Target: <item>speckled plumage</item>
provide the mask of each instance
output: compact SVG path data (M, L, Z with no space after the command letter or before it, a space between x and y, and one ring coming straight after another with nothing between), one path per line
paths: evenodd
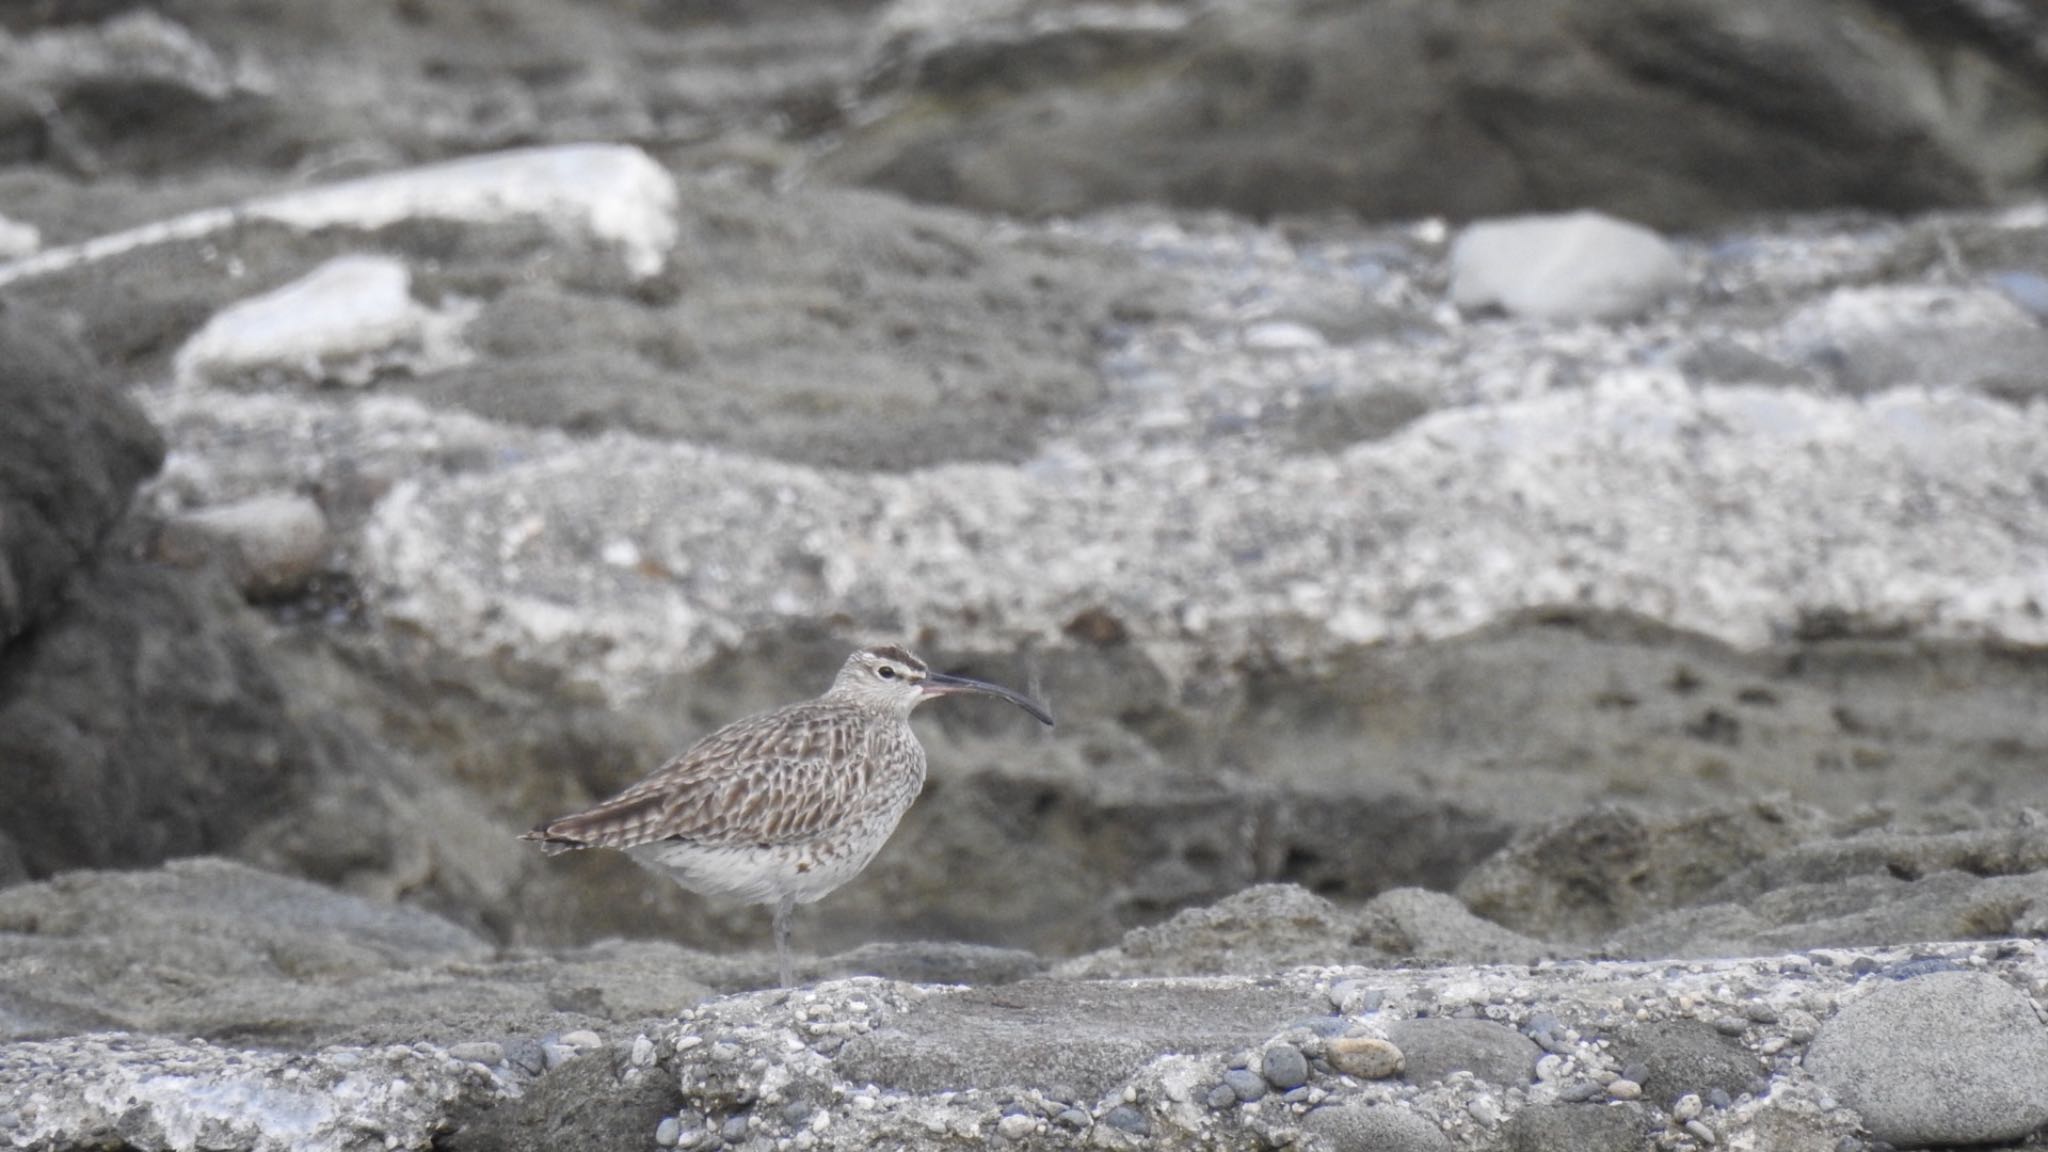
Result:
M774 905L779 968L783 985L791 983L786 939L792 905L816 902L857 875L881 848L924 786L927 758L908 722L912 710L926 698L960 692L979 692L1009 699L1048 725L1053 721L1041 705L993 684L934 673L901 647L882 645L855 651L824 696L738 721L711 734L645 779L590 810L546 823L524 835L552 853L590 847L618 849L702 895Z

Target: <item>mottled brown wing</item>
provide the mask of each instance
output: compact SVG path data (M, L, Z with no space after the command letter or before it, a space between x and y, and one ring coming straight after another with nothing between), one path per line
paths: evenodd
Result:
M715 732L641 782L588 811L555 820L526 835L558 850L580 847L628 848L664 839L681 839L712 845L780 844L805 841L846 821L868 776L856 766L860 725L853 716L823 709L813 702L743 720Z

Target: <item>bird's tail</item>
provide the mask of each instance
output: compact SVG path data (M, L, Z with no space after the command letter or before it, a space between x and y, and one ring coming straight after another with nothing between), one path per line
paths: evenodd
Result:
M521 840L539 843L544 853L551 856L591 846L570 832L556 830L561 821L540 824L519 836Z

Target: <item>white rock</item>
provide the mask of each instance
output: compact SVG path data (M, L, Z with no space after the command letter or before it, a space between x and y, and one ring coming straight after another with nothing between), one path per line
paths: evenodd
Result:
M310 230L339 225L372 230L415 217L490 222L529 217L586 230L596 238L616 245L633 275L644 278L660 271L678 234L676 210L679 194L672 175L644 152L631 146L588 144L526 149L465 158L257 201L249 207L251 214Z
M454 307L438 313L419 304L410 295L410 272L401 262L385 256L345 255L331 260L295 282L238 303L218 313L185 343L174 358L174 374L181 384L220 383L262 374L359 385L371 383L380 371L396 368L422 373L459 363L468 356L457 335L472 310Z
M1563 321L1622 318L1642 312L1683 285L1686 279L1678 254L1661 236L1645 228L1590 211L1558 216L1528 216L1475 223L1460 233L1451 250L1451 297L1460 308L1471 310L1497 306L1518 317Z
M1326 347L1327 342L1321 333L1305 324L1289 321L1265 321L1248 326L1243 333L1243 344L1249 350L1265 352L1280 352L1314 350Z
M41 243L40 231L34 227L0 215L0 260L18 259L32 254L37 251Z
M643 278L660 272L680 231L676 215L679 192L672 176L645 152L630 146L591 144L526 149L460 159L252 201L239 207L209 209L0 264L0 285L52 273L142 248L219 233L250 219L268 220L305 230L339 227L373 230L414 218L484 223L534 218L559 229L580 231L618 248L630 274Z

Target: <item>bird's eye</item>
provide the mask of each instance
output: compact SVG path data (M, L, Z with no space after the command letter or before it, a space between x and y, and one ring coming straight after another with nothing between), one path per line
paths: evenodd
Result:
M893 667L884 665L877 670L877 675L885 680L896 678L897 674Z

